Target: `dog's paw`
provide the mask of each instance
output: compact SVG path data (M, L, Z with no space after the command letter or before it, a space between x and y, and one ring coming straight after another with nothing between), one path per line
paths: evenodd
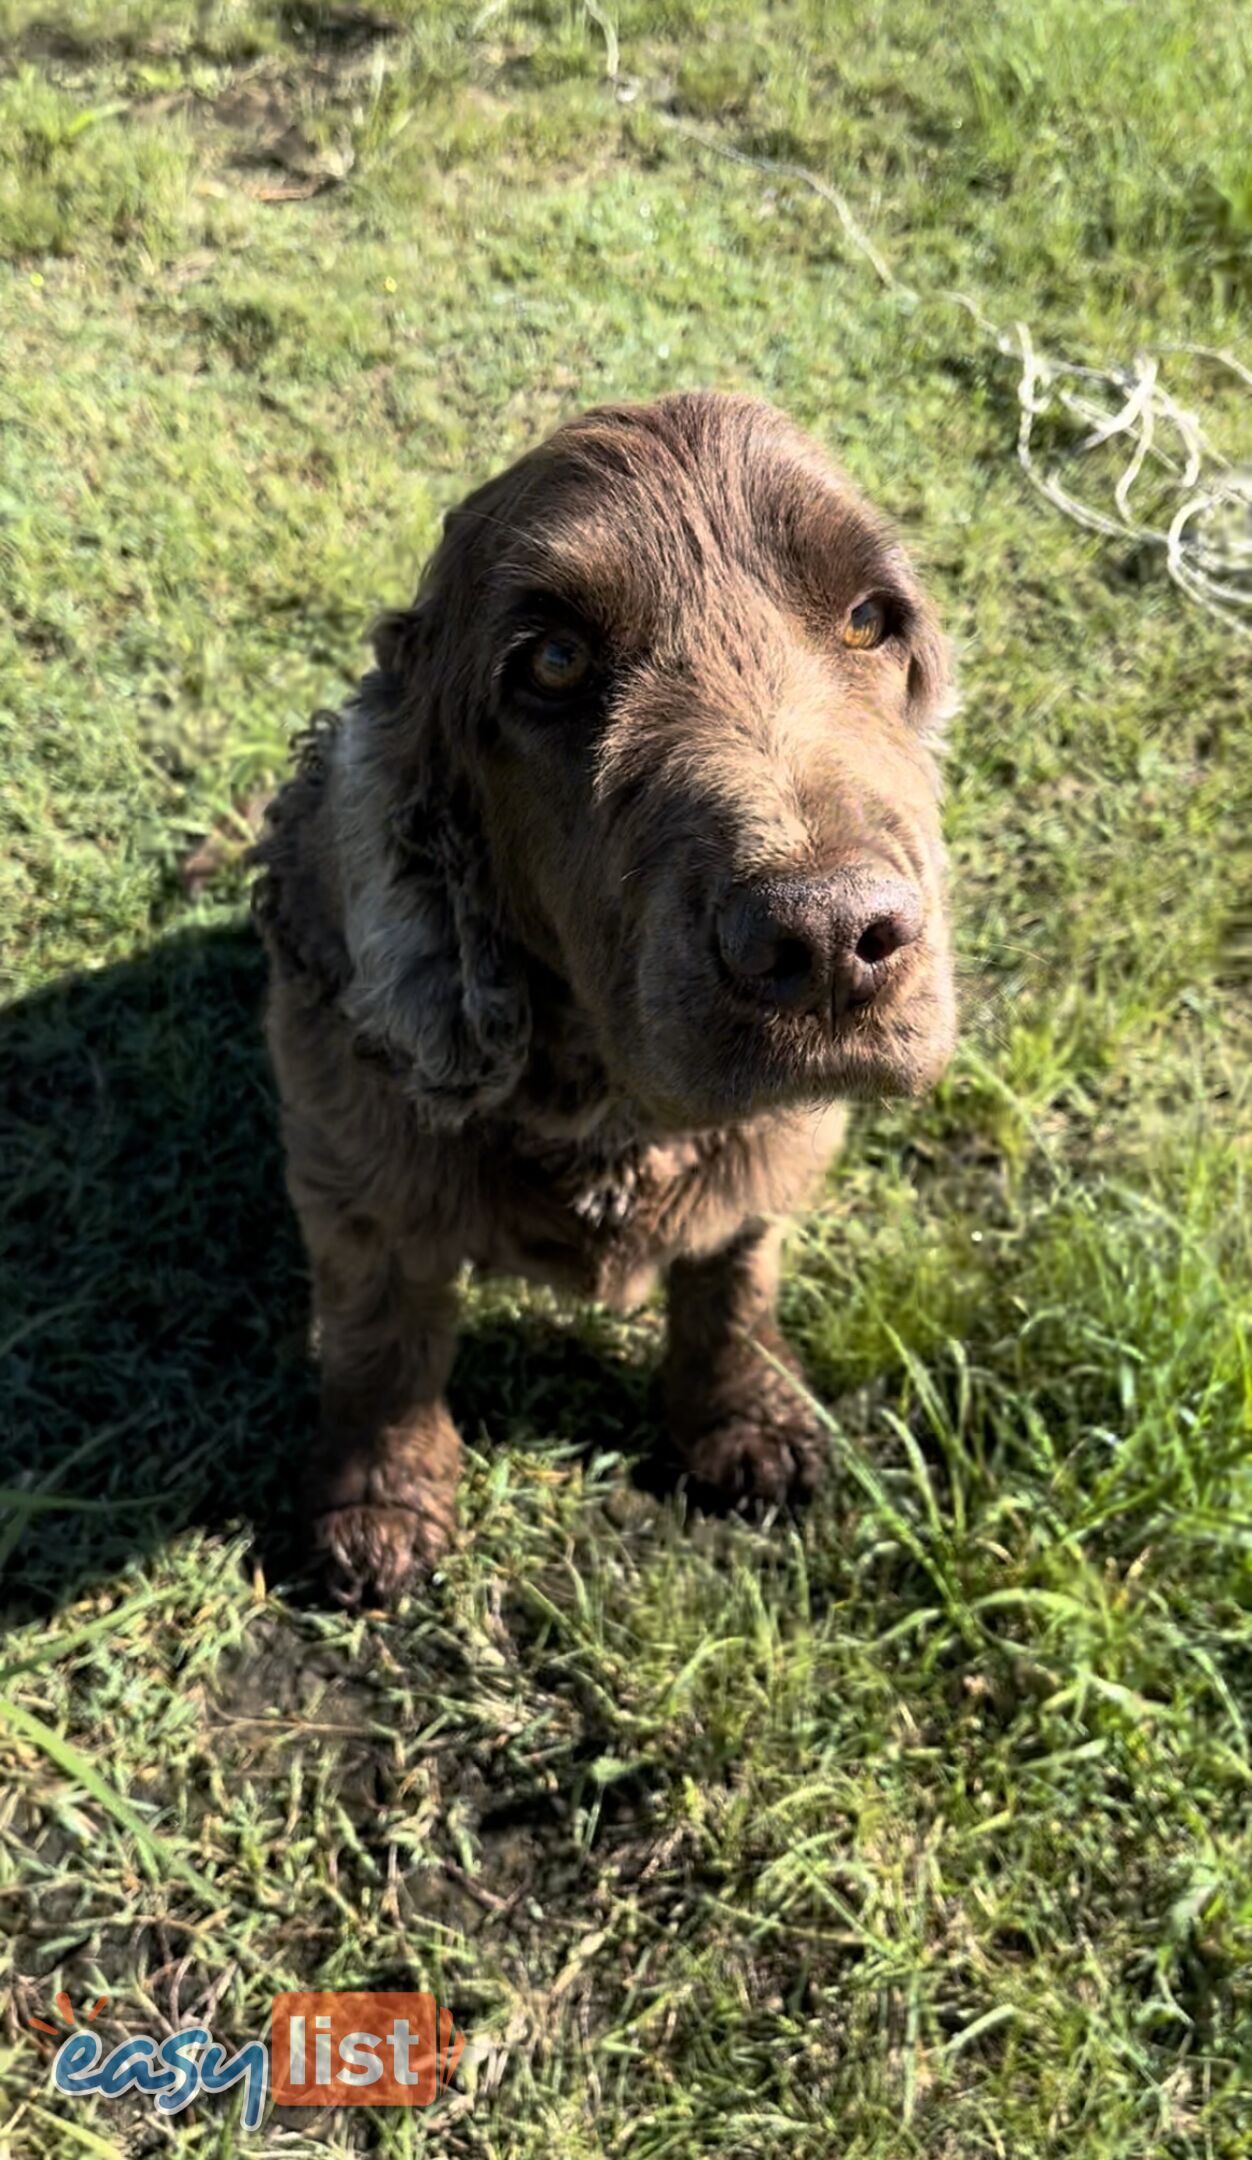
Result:
M314 1517L312 1526L314 1555L331 1596L345 1606L391 1605L414 1579L433 1568L451 1539L451 1510L422 1509L400 1504L364 1502L330 1508Z
M727 1407L726 1414L705 1431L683 1443L682 1454L689 1500L708 1511L760 1513L774 1506L802 1505L812 1497L822 1476L828 1452L823 1430L794 1399L788 1408L774 1401Z
M305 1499L308 1546L331 1595L341 1604L382 1606L394 1602L412 1581L435 1568L455 1532L459 1439L451 1420L441 1410L408 1423L370 1430L356 1438L328 1419Z

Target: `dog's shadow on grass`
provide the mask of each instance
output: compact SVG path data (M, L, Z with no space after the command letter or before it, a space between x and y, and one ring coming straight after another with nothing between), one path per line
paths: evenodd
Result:
M0 1013L0 1603L11 1617L49 1612L189 1529L249 1528L266 1563L281 1573L296 1564L300 1481L315 1422L306 1276L297 1230L283 1187L274 1093L261 1035L264 959L246 927L183 931L139 959L67 980ZM485 1424L501 1437L544 1431L588 1449L640 1446L648 1421L647 1376L630 1366L615 1367L562 1327L535 1314L517 1322L488 1310L462 1339L452 1405L470 1437Z

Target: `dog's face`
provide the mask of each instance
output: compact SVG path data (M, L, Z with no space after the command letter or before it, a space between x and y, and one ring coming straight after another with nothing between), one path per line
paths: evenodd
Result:
M695 395L587 414L453 511L412 615L391 618L379 637L385 680L403 686L368 759L412 826L475 833L474 905L456 909L462 969L475 967L473 922L489 923L486 1001L464 984L458 1026L468 1013L487 1062L522 1018L508 981L513 950L570 984L614 1086L668 1127L716 1123L768 1107L851 1095L917 1093L938 1077L953 1049L954 1020L934 745L948 696L943 651L924 598L893 537L812 444L774 411L745 399Z

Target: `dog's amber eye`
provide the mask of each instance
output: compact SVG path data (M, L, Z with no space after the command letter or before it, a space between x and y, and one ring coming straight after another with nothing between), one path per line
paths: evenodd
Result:
M881 599L869 596L856 604L849 612L843 624L842 641L847 647L863 650L872 649L882 642L887 630L887 607Z
M527 679L532 688L547 696L560 696L575 691L584 685L591 671L592 657L587 643L574 633L556 632L545 635L535 643L527 658Z

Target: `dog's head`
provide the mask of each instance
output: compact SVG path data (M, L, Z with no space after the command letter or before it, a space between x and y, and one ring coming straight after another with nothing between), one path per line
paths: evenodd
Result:
M955 1035L934 750L949 697L944 651L926 601L895 538L818 449L776 412L747 398L699 393L587 413L453 510L413 608L385 618L377 637L379 672L367 679L336 749L337 843L346 952L345 1004L362 1034L391 1052L434 1117L451 1122L507 1099L527 1063L532 1003L554 979L573 991L613 1090L670 1128L722 1122L772 1105L923 1090L945 1067Z

